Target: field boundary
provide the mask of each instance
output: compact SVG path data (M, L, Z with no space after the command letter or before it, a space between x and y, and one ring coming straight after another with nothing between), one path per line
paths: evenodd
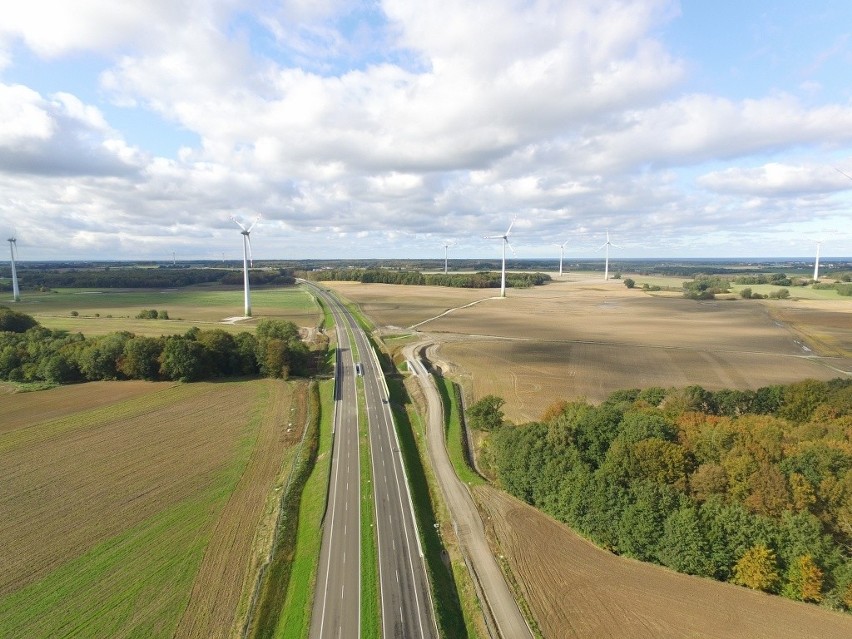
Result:
M318 449L319 413L319 395L316 381L309 383L309 397L305 428L285 485L280 502L275 535L266 560L259 570L241 637L269 636L269 631L274 632L280 613L280 607L275 605L278 596L285 594L292 566L292 557L285 557L277 562L283 551L294 544L298 527L300 501L304 486L313 469ZM309 442L309 449L305 452L305 442Z

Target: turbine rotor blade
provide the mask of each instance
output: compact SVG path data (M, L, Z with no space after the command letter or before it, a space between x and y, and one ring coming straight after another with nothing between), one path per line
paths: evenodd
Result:
M505 234L505 236L508 236L510 233L517 219L517 216L515 216L512 221Z
M510 243L509 243L508 239L504 238L504 241L511 251L513 255L516 255L516 253L514 249Z
M852 180L852 176L849 175L844 172L838 168L836 167L834 167L837 172L851 180Z
M230 216L230 220L236 223L243 231L247 231L246 227L235 217L234 216Z
M250 267L253 268L253 261L251 245L250 236L247 231L247 233L245 237L247 242Z
M261 213L257 215L257 216L250 226L246 231L251 232L252 230L260 220L262 217Z

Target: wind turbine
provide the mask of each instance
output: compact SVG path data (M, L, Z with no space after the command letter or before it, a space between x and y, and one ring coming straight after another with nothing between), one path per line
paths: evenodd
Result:
M17 250L16 238L12 237L7 239L10 245L11 261L11 271L13 291L13 301L18 302L20 301L20 294L17 276L15 259Z
M815 282L819 282L819 267L820 247L822 243L821 240L816 242L816 252L814 272L813 278Z
M448 248L455 245L455 243L450 241L445 241L443 245L445 253L444 268L444 274L448 274Z
M598 250L606 247L605 260L605 273L604 277L605 281L608 280L608 274L609 252L609 247L620 248L620 247L611 243L608 230L607 229L606 236L606 241Z
M243 235L244 271L244 313L246 317L252 316L251 309L249 279L249 260L253 268L253 261L251 254L250 234L253 229L261 217L259 214L247 229L239 220L232 216L229 218L233 221L242 229L241 234Z
M567 240L561 244L554 244L554 246L558 247L560 250L559 273L559 277L563 276L563 260L564 248L568 241Z
M484 239L502 239L502 258L501 281L501 290L500 297L505 297L506 271L506 246L508 245L513 254L515 253L508 240L512 228L516 220L516 216L504 234L500 235L484 236Z

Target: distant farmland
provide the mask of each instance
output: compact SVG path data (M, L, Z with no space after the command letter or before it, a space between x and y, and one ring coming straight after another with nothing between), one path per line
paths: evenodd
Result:
M4 551L0 570L0 637L82 636L208 637L227 635L239 621L273 522L273 488L280 482L301 435L305 417L305 384L266 380L183 385L128 382L86 384L33 393L3 395L4 409L0 417L0 545Z
M320 319L319 309L311 296L299 287L262 288L252 292L253 319L233 325L221 323L227 318L241 316L243 312L243 289L216 285L205 285L172 289L129 289L125 290L63 289L49 293L26 293L14 309L33 316L45 327L80 332L86 335L97 335L126 330L137 334L154 336L183 333L193 326L208 328L213 324L226 330L237 331L252 327L260 317L292 321L300 326L315 326ZM166 310L170 320L147 320L135 319L139 312L147 309Z
M534 420L553 401L582 397L598 402L617 389L634 387L703 385L709 389L733 388L748 389L809 378L828 379L852 372L852 299L781 301L731 300L693 301L671 292L656 296L637 289L629 290L619 281L585 278L558 281L535 289L510 290L506 299L494 299L480 291L461 291L450 289L333 283L334 288L356 302L379 324L400 327L415 325L443 344L438 353L474 399L493 392L507 400L504 410L512 421ZM444 316L422 323L455 307Z

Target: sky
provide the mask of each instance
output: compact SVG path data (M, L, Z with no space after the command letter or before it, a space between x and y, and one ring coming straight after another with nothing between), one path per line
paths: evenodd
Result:
M417 0L149 0L127 4L108 0L2 0L0 29L0 234L16 237L19 260L102 260L240 259L243 239L231 216L248 225L261 215L251 235L254 257L261 259L443 257L446 242L450 258L499 257L501 241L482 238L505 232L514 218L510 242L518 258L554 258L565 241L565 258L600 258L609 231L612 257L812 257L820 240L822 256L852 256L852 4L846 0L680 0Z

